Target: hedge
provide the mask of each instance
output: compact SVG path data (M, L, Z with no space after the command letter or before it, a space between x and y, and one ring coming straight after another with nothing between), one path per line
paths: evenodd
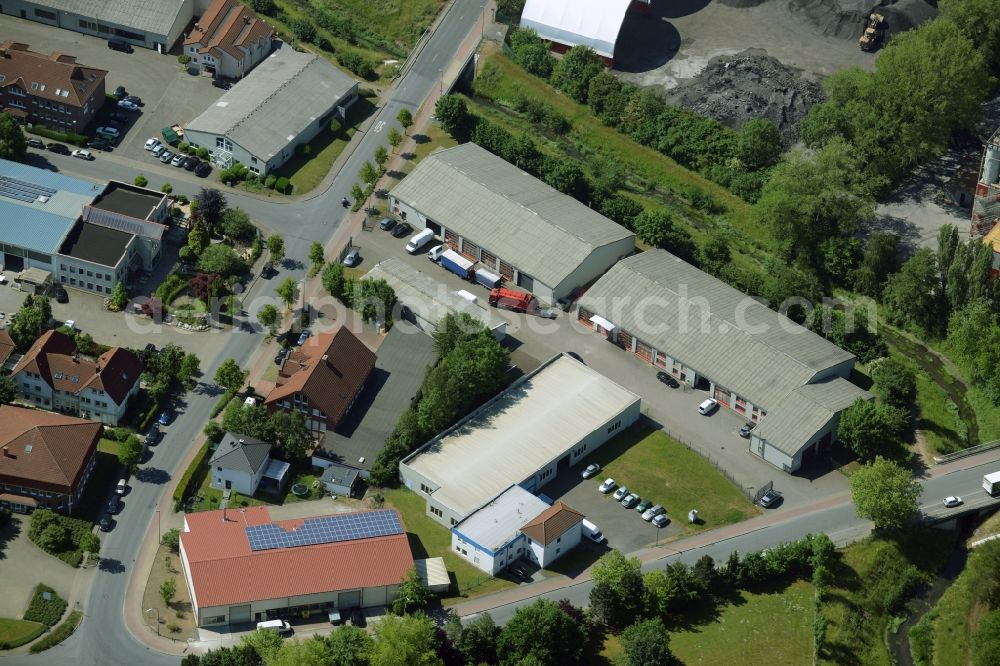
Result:
M35 124L27 130L37 135L72 144L79 146L84 146L88 139L86 136L72 133L66 133L60 132L39 124Z
M138 428L138 432L146 432L153 422L153 420L157 418L160 411L160 404L153 400L150 408L140 421Z
M236 392L231 390L227 390L213 408L210 414L210 419L213 419L219 415L225 408L235 395Z
M38 584L35 589L30 605L22 618L29 621L39 622L51 627L57 624L61 618L67 606L67 602L63 599L51 588L43 584ZM43 597L46 592L50 594L51 598L47 600Z
M173 498L175 502L175 510L177 509L177 505L187 499L192 489L190 487L200 470L204 465L210 454L210 444L207 440L197 453L189 467L185 471L173 493Z
M66 621L60 624L46 636L36 643L31 645L29 649L31 653L38 653L50 648L60 643L73 634L83 616L82 611L73 611L69 616Z
M278 178L275 183L275 190L280 192L284 194L289 194L290 182L287 177L282 176Z

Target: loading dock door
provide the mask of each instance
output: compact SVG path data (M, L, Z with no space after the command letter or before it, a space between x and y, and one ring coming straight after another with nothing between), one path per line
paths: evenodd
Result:
M251 605L243 605L239 606L230 606L229 623L232 624L237 624L250 623L251 619Z
M361 603L361 591L356 591L352 592L340 592L338 599L338 608L344 610L349 610L356 607L360 607Z

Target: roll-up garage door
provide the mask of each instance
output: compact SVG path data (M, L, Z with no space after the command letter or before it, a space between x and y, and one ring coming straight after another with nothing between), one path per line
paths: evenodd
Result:
M731 395L729 391L723 388L716 386L714 397L720 404L726 407L730 407Z
M475 244L471 242L467 239L463 239L461 254L473 261L479 261L479 252L480 248Z
M635 355L647 363L652 363L652 349L647 345L637 340L636 345Z
M632 350L632 336L623 330L619 330L617 337L617 343L623 350L631 352Z
M338 608L342 610L349 610L356 607L360 607L361 601L361 591L356 591L352 592L341 592L338 597Z
M446 230L444 237L445 244L453 250L457 250L458 246L459 238L457 234L450 230Z
M229 614L229 624L237 624L250 623L251 619L251 605L242 605L240 606L231 606Z

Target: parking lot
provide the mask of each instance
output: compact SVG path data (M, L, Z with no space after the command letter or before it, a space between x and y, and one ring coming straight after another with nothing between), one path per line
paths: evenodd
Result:
M58 52L75 56L80 63L107 70L105 88L107 93L113 93L117 86L124 86L128 92L141 98L145 106L137 113L122 112L133 117L130 121L122 124L123 133L114 154L149 163L151 169L173 169L157 162L143 149L143 142L150 137L161 138L160 129L175 124L185 125L221 96L223 91L213 87L209 77L189 75L174 55L160 54L148 49L137 48L130 54L108 49L106 40L5 15L0 15L0 33L15 36L17 40L29 44L31 50L42 53Z

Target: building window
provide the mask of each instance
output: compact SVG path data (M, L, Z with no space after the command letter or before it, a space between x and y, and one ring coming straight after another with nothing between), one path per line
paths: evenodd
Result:
M435 507L431 506L430 508L430 512L435 515L439 517L443 517L443 512L439 509Z
M430 494L432 493L432 489L425 484L421 483L420 488L421 492L425 493L426 494Z
M35 8L34 10L34 14L36 17L48 20L53 21L57 20L57 13Z

